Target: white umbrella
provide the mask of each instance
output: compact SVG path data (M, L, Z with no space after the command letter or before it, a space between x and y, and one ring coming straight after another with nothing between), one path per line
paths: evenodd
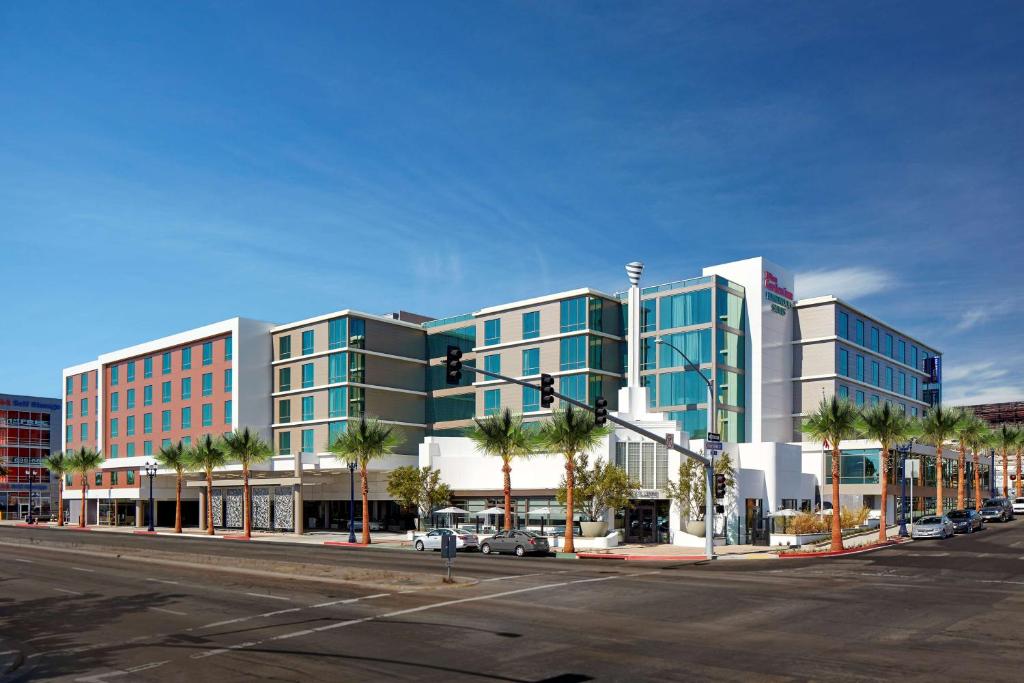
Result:
M816 515L827 516L831 516L833 513L833 509L829 508L828 509L824 509L820 510L815 513Z
M479 517L485 516L492 515L504 515L504 508L495 507L491 507L475 514Z
M773 517L794 517L800 514L798 511L791 509L781 509L768 516Z
M449 507L437 510L434 510L435 514L469 514L466 510L456 507Z
M526 514L529 516L542 516L551 514L550 508L546 507L534 509L529 510Z

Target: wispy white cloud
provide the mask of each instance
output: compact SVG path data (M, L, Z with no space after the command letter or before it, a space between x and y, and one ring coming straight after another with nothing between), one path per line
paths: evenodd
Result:
M991 316L990 309L977 308L966 311L961 319L954 327L954 331L965 331L974 327L978 324L988 319Z
M866 296L887 290L896 284L897 280L891 273L873 267L852 266L833 269L808 271L797 273L795 277L796 297L801 298L828 295L832 295L846 299L853 299Z
M1024 394L1024 386L1003 385L995 386L976 386L964 387L945 392L942 403L950 405L974 405L992 403L1020 401Z
M1008 370L992 361L982 361L957 365L944 370L943 380L947 383L956 383L968 380L973 383L989 382L1004 377L1008 374Z

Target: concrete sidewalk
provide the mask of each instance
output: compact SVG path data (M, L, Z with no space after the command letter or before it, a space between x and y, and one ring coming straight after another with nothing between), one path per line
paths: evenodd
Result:
M683 560L704 559L704 549L700 547L685 547L666 544L649 545L627 544L604 550L596 550L577 553L577 555L585 559L611 559ZM742 545L715 545L715 555L721 559L776 559L779 549L764 546Z

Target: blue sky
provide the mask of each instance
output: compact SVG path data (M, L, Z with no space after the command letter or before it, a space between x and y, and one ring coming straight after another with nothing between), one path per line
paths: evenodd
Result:
M1023 400L1024 130L1024 7L1019 3L475 3L75 3L0 4L0 255L5 311L0 354L0 392L59 393L60 369L107 351L235 315L284 322L347 307L382 313L400 308L440 316L584 284L611 291L622 288L624 261L644 260L649 282L690 277L707 265L761 254L798 272L798 295L834 293L941 348L946 356L946 399Z

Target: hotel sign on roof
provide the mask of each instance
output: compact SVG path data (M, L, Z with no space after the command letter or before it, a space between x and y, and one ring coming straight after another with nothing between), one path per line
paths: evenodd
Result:
M793 293L786 288L779 285L777 276L768 271L764 271L764 279L765 299L771 306L772 311L781 316L785 316L787 311L792 308L793 302Z

